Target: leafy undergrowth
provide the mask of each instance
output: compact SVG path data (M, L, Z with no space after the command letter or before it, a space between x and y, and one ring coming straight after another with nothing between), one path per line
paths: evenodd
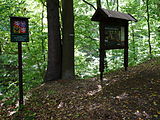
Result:
M135 67L129 67L128 71L120 70L110 73L109 73L104 76L104 85L103 92L98 78L93 78L85 80L71 80L69 81L65 80L61 80L43 84L37 88L33 89L28 95L28 99L26 100L26 104L23 112L16 113L12 116L8 117L3 117L3 119L12 119L19 120L17 119L34 120L95 120L160 120L160 58L156 58Z

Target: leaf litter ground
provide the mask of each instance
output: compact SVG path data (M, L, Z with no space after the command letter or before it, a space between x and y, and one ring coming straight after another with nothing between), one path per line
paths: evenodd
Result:
M10 117L6 117L6 119L10 119L41 120L160 120L160 58L156 58L134 67L129 67L128 71L120 70L106 74L104 77L104 84L103 93L98 77L89 79L81 80L62 80L46 83L34 89L28 93L28 98L25 105L24 112L20 112Z

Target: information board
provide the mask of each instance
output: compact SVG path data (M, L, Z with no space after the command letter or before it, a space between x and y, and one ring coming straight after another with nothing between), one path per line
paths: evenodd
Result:
M125 33L124 27L120 26L113 26L115 27L111 26L106 26L105 29L105 44L106 48L110 49L114 49L118 48L116 49L123 48L124 48L125 44L124 43L125 39L125 35L124 31Z
M29 42L29 31L28 22L28 18L18 17L10 17L11 27L11 42Z

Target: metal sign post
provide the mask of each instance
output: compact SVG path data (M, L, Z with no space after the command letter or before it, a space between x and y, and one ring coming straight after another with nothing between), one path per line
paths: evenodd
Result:
M23 98L23 79L22 64L22 42L29 42L29 32L28 19L30 18L20 17L10 17L11 33L11 42L18 42L18 61L19 77L19 106L20 110L22 110L24 101Z
M20 42L18 42L18 61L19 67L18 65L19 73L19 104L21 110L23 103L23 79L22 66L22 43Z

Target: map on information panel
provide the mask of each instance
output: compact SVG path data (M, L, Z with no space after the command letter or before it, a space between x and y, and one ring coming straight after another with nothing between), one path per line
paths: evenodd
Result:
M124 27L112 27L108 26L110 27L105 27L105 44L107 48L112 48L110 49L115 48L124 47L124 40L125 42L124 35Z

